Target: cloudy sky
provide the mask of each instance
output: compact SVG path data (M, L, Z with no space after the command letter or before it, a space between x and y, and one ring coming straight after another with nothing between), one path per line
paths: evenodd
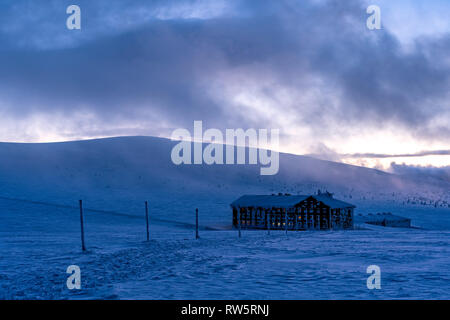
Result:
M389 169L391 163L441 167L450 165L450 0L351 0L347 1L321 0L128 0L1 0L0 5L0 141L29 142L61 141L123 135L146 135L169 137L175 128L192 129L194 120L202 120L206 128L279 128L281 133L280 150L300 154L311 154L328 159L373 167ZM366 9L371 3L381 7L382 30L368 30ZM81 30L68 30L66 9L71 3L81 7Z

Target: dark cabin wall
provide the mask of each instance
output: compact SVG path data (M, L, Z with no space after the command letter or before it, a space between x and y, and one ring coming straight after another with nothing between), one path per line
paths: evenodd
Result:
M287 216L288 230L312 230L347 229L353 228L353 208L331 208L325 205L321 202L314 199L306 199L308 200L293 208L254 208L252 207L240 208L241 227L245 229L268 229L271 222L270 229L285 230L286 211L287 209ZM233 226L238 227L238 208L233 208Z

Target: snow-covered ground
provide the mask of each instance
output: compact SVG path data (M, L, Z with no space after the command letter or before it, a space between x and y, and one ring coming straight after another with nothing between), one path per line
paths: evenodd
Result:
M425 185L405 178L372 170L290 155L282 155L279 177L259 177L259 168L251 166L205 166L175 167L168 159L172 142L160 139L139 137L56 144L0 144L0 299L90 299L94 298L113 299L350 299L450 299L450 210L445 204L449 195L448 184L433 181ZM290 232L287 236L282 232L244 231L241 240L231 227L229 202L245 193L269 194L273 192L312 193L318 188L326 188L336 193L337 197L357 205L357 213L382 212L387 211L410 218L419 229L398 229L369 226L365 230L322 232ZM82 275L82 290L68 290L66 286L66 268L73 264L80 266ZM366 267L373 264L381 267L381 290L368 290L366 286ZM77 206L79 198L84 199L87 254L80 251L79 213ZM151 242L145 243L144 200L150 200ZM193 232L194 210L197 206L200 210L201 239L195 241Z

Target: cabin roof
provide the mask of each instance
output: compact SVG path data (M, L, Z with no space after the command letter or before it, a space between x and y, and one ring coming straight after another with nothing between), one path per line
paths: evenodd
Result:
M294 207L303 201L311 197L331 208L354 208L355 206L340 200L335 199L327 195L245 195L242 196L231 204L232 207L251 207L274 208L287 208Z
M394 215L391 213L376 213L378 214L373 214L361 215L361 214L355 217L355 220L368 223L369 222L381 222L384 220L390 222L411 221L411 219L405 217Z

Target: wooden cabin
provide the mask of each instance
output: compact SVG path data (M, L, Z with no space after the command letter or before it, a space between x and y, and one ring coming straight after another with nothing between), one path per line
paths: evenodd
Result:
M335 199L332 194L327 193L318 195L245 195L234 201L231 205L233 213L233 226L237 228L248 229L268 229L291 230L319 230L342 229L349 229L353 228L354 205Z

